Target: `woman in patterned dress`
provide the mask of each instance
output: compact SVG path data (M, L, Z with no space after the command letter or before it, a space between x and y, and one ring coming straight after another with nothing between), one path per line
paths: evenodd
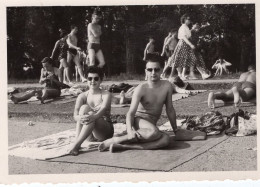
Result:
M168 63L169 66L172 67L172 72L171 70L170 78L173 77L175 67L176 69L177 67L178 75L178 76L185 80L188 78L185 76L186 70L186 68L190 67L189 79L198 79L195 75L194 70L195 64L199 70L200 66L200 63L199 65L198 60L194 52L195 48L196 48L194 44L191 41L191 31L188 26L191 24L191 19L189 15L188 14L184 14L181 18L181 22L182 24L178 31L178 37L179 41L174 51L173 55L169 58ZM204 78L204 74L202 77Z

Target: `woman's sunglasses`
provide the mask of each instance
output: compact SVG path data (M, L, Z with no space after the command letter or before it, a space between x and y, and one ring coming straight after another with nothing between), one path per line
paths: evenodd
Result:
M159 72L160 70L160 68L146 68L147 71L150 72L154 71L155 72Z
M92 81L94 78L94 81L99 81L99 77L88 77L88 79L87 77L88 81Z

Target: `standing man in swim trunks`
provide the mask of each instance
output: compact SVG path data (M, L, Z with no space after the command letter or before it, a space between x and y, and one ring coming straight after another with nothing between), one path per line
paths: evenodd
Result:
M163 49L161 55L162 56L163 56L165 52L167 56L167 60L168 62L168 58L173 54L177 44L178 43L177 32L176 30L172 29L169 34L170 36L165 39L166 41L164 43ZM168 63L166 62L165 66L162 73L161 78L165 78L165 74L168 68L170 67Z
M208 104L209 108L215 108L215 99L219 99L224 101L228 101L233 100L236 107L239 105L241 98L243 102L253 98L255 95L256 97L256 70L255 65L249 65L248 70L247 72L241 74L241 75L237 83L234 84L232 88L225 92L221 92L213 93L215 92L210 92L208 98Z
M84 76L82 65L80 64L80 60L78 51L81 51L81 48L79 47L77 47L78 40L76 35L78 31L78 27L75 25L71 25L71 31L69 35L68 36L67 40L66 40L69 47L68 52L68 62L71 66L71 61L73 60L76 65L78 69L78 71L80 75L82 82L86 82L87 80Z
M90 63L90 67L91 65L95 65L95 58L97 58L99 62L99 63L98 67L102 68L105 64L104 56L102 51L100 47L100 36L102 35L101 26L98 24L101 19L101 13L96 11L92 14L92 22L88 24L88 41L89 39L88 46L88 51Z
M162 112L163 105L167 106L166 107L166 112L174 132L178 131L177 130L176 119L176 114L172 104L172 96L173 88L170 82L165 80L160 80L160 76L162 69L163 60L160 56L155 54L151 54L147 59L146 69L145 71L148 77L147 82L141 84L135 88L132 99L131 105L126 117L127 135L112 138L105 141L99 146L99 151L103 151L108 149L112 152L119 150L126 150L130 149L147 150L158 149L169 146L170 140L168 135L160 131L156 125L156 124L160 117Z

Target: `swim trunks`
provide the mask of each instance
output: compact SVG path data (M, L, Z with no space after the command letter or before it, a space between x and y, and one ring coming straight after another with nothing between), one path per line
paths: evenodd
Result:
M144 112L137 111L135 115L135 117L139 117L140 118L148 121L154 124L155 126L159 118L153 115L146 113L142 113Z
M241 89L242 85L244 82L237 82L231 87L236 87L240 89Z
M256 85L250 82L246 81L242 84L242 89L248 88L252 88L255 92L256 88Z
M100 44L98 43L88 43L88 49L94 49L95 53L97 53L101 48L100 49Z

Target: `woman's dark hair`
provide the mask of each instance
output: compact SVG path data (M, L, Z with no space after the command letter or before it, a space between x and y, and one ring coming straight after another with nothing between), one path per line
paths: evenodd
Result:
M185 14L181 17L180 22L181 20L181 24L184 24L185 20L189 17L191 16L189 14Z
M78 28L77 25L73 24L70 26L71 31L72 30L75 28Z
M92 17L95 16L100 16L101 18L102 14L101 11L95 10L94 11L92 15Z
M98 75L102 81L103 79L104 74L102 69L96 66L89 66L87 71L87 75L90 73L94 73L98 74Z
M67 35L67 31L64 29L59 28L61 29L59 29L60 35L61 39L62 38L66 36Z
M48 63L52 65L53 65L53 60L51 58L47 57L43 58L44 59L40 62L43 63Z

